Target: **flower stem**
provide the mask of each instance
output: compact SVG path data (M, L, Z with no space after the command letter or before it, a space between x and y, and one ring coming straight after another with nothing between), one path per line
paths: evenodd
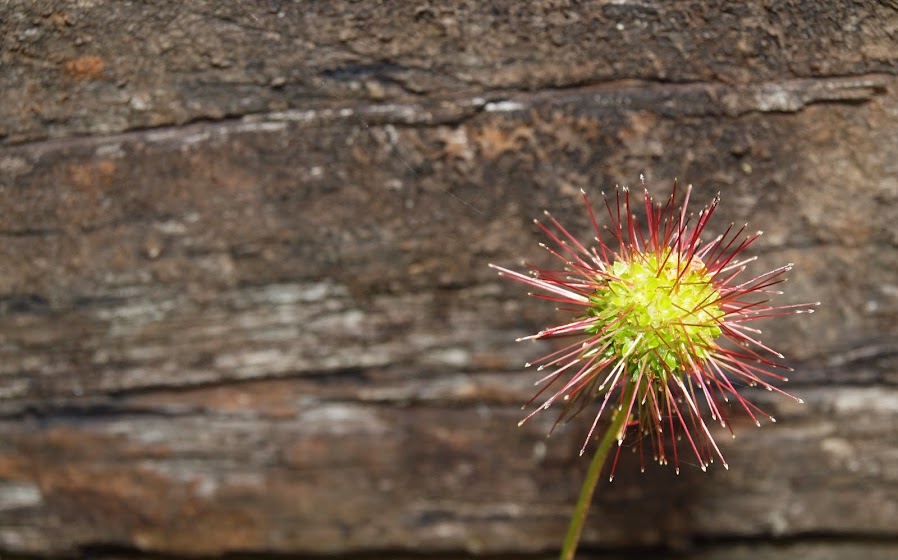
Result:
M561 551L560 560L573 560L598 479L610 450L620 434L629 416L629 409L625 410L618 410L611 424L601 440L589 467L576 504ZM636 389L636 383L628 382L625 386L621 401L625 407L629 407L633 394Z

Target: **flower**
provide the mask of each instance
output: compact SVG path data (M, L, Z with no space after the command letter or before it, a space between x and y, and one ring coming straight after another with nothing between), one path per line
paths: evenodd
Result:
M747 225L737 229L732 223L723 234L703 245L700 237L720 199L719 195L696 216L686 213L692 186L688 187L681 208L675 205L677 182L665 204L655 204L644 186L645 229L632 210L629 188L618 189L613 203L603 196L611 226L603 228L611 237L607 244L584 191L583 195L595 233L596 246L586 247L546 211L549 227L534 220L558 248L541 245L565 264L561 270L546 270L527 263L529 275L490 264L503 275L544 291L531 295L559 303L574 314L573 320L517 340L535 340L558 337L577 337L576 341L531 363L547 373L537 384L542 387L527 404L549 394L521 423L557 402L564 404L555 424L568 421L598 399L601 403L580 452L582 456L609 402L626 416L617 435L618 452L628 430L635 427L641 452L646 439L650 440L656 462L668 464L664 437L670 437L676 473L680 473L676 442L683 434L703 471L717 456L729 468L700 411L700 399L706 402L712 420L733 431L724 404L733 398L759 427L761 415L776 420L737 393L737 385L761 386L793 398L772 383L787 380L780 372L791 369L773 360L784 357L758 340L759 330L749 325L753 321L787 314L811 312L818 303L774 306L769 303L792 263L748 279L740 277L753 257L739 257L763 232L744 235Z

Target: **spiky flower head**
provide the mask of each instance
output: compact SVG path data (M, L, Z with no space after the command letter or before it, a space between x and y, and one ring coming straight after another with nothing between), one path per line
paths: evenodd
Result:
M758 340L759 330L748 325L753 321L787 314L808 313L819 303L775 306L769 303L792 263L751 278L742 278L747 263L755 259L739 257L763 232L745 234L746 226L737 229L732 223L723 234L705 244L700 237L719 201L719 195L696 216L687 212L691 185L680 208L675 203L677 184L665 204L654 204L643 182L646 227L632 213L629 189L618 189L612 202L602 194L610 223L602 233L585 192L583 196L595 233L595 245L585 246L546 211L548 225L534 220L558 248L541 245L565 264L561 270L548 270L528 264L529 275L490 264L502 274L543 291L531 295L563 304L563 309L574 313L572 320L518 340L536 340L555 337L576 337L574 342L530 364L548 373L536 383L540 388L528 405L547 395L521 423L557 402L563 407L555 423L567 421L597 400L600 404L580 453L584 452L609 403L627 418L618 434L618 452L628 430L635 429L640 450L645 439L650 440L656 462L666 465L665 434L671 439L675 467L678 474L677 441L683 434L703 471L717 457L728 467L700 411L701 399L707 403L711 419L732 431L724 404L733 398L759 427L761 416L776 420L738 394L737 385L761 386L796 399L772 383L787 380L781 372L790 369L773 360L784 357Z

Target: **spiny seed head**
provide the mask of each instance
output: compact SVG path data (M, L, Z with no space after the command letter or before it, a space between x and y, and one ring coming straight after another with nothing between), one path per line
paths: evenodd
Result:
M667 372L675 370L680 366L676 348L692 348L699 359L706 359L707 349L722 332L718 322L725 315L716 302L721 298L700 259L696 257L687 265L680 259L671 257L672 250L666 250L660 257L654 254L640 255L640 259L630 262L616 260L607 272L611 278L589 298L592 304L586 313L598 319L583 331L587 334L609 333L611 343L606 350L606 356L610 357L617 353L628 358L630 369L643 360L647 372L666 382Z
M770 306L767 302L791 264L748 279L740 277L753 257L740 260L739 256L761 233L744 236L745 226L734 232L734 225L705 245L699 238L719 201L719 195L696 216L686 213L692 187L687 189L681 208L675 205L677 183L665 204L655 204L643 183L646 227L642 227L632 210L629 189L618 189L614 197L602 196L610 225L599 224L584 193L597 245L587 248L546 211L549 226L536 222L557 248L541 244L565 265L556 271L529 265L530 275L494 266L504 275L544 291L536 295L581 310L569 321L519 340L534 340L556 337L577 337L575 342L535 361L539 370L550 371L536 385L543 385L528 405L553 387L546 399L523 422L559 399L563 407L555 424L572 418L596 401L601 403L580 454L584 451L606 407L628 415L626 426L635 427L634 433L650 440L657 463L668 464L663 436L666 432L673 444L674 463L679 471L676 443L684 435L703 470L717 457L728 467L699 411L698 398L706 401L712 419L732 431L724 405L732 396L756 424L760 415L774 419L738 394L733 382L784 393L770 382L786 380L776 370L787 369L768 356L783 357L753 337L760 332L745 325L748 321L808 311L813 304ZM629 385L632 398L625 401L623 389ZM621 445L627 428L615 437ZM610 233L612 239L603 242L603 230Z

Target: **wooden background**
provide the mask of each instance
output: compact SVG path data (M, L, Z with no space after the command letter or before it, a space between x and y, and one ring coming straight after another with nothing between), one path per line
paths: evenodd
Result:
M778 417L759 429L739 415L736 439L719 438L731 470L650 467L640 476L636 458L626 453L613 484L601 483L584 539L582 558L815 559L898 558L898 47L898 5L894 1L750 2L350 2L226 1L156 2L0 0L0 557L202 557L309 558L330 554L353 558L550 558L559 545L588 460L576 455L587 426L578 422L545 440L551 414L517 428L535 373L520 366L551 346L512 342L560 317L486 267L543 257L531 219L548 207L576 232L589 232L579 193L637 184L641 172L658 197L668 193L674 177L694 185L699 206L723 193L709 238L734 221L764 230L757 270L795 261L784 302L823 301L818 313L769 323L765 339L788 356L796 370L788 387L805 405L764 393L750 395Z

